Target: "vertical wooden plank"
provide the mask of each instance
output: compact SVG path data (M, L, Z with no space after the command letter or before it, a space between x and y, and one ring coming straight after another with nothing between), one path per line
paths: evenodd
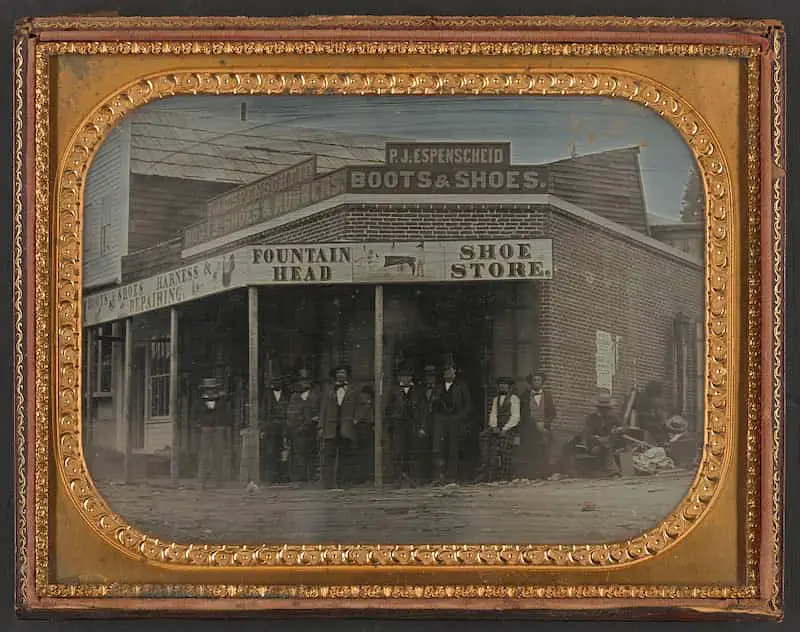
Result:
M131 466L132 443L130 430L131 426L131 399L133 372L133 326L132 317L127 317L125 321L124 344L123 387L122 396L123 400L122 405L122 414L124 449L124 478L126 482L130 482L131 474L130 470Z
M248 289L248 388L247 427L242 429L241 434L242 439L239 477L241 482L260 482L260 456L259 445L260 441L259 422L259 315L259 296L257 287L251 286Z
M248 306L249 346L248 350L249 368L249 386L248 390L249 400L249 410L248 423L251 430L258 430L258 406L259 376L258 372L259 362L258 344L259 340L259 326L258 317L259 313L258 296L258 288L251 286L248 290Z
M375 485L381 488L383 484L383 351L384 289L382 285L376 285L374 301L375 326L374 335L374 389L375 393L374 406L374 471Z
M93 351L94 332L92 327L85 328L86 362L84 394L85 409L83 416L83 428L85 437L84 442L84 450L87 450L92 444L94 432L94 399L93 395L94 387L92 380L92 365L95 361L95 357Z
M176 307L171 307L170 312L170 370L169 393L169 410L172 434L170 454L170 472L172 485L177 485L179 471L180 446L178 401L179 387L179 359L178 355L179 315Z

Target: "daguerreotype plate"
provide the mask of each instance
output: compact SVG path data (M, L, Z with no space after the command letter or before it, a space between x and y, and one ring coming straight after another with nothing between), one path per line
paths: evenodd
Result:
M603 617L624 608L628 616L781 616L784 41L781 25L767 21L593 18L317 18L47 18L21 23L15 43L15 250L18 605L27 613L69 610L142 611L521 612Z

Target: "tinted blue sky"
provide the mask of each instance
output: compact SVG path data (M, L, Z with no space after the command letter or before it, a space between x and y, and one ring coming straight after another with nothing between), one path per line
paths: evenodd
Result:
M512 141L512 161L519 163L542 163L569 157L573 145L578 155L631 146L639 146L644 189L649 212L669 218L679 219L682 195L692 163L690 151L676 130L652 111L625 100L597 97L417 97L383 96L356 97L346 96L214 97L175 97L146 107L192 111L198 116L239 116L241 101L248 102L248 119L254 122L400 137L413 141Z

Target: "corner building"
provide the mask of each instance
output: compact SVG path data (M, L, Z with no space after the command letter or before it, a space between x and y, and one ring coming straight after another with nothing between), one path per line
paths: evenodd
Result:
M257 426L258 402L267 377L308 367L322 383L336 364L350 364L355 385L375 385L377 394L395 382L398 368L409 361L418 371L452 353L475 402L474 428L483 425L498 375L514 375L520 393L530 372L542 368L558 405L557 443L579 430L599 388L609 389L621 409L632 388L654 380L663 383L667 402L696 428L702 426L705 271L696 255L654 238L644 202L636 147L577 157L546 165L511 165L509 143L392 144L387 144L385 165L349 166L321 175L303 162L294 177L272 176L218 195L206 202L201 221L185 227L173 238L122 258L122 283L85 296L86 353L106 337L116 341L109 371L118 387L110 401L89 402L88 439L97 450L125 455L126 469L150 472L142 463L169 460L172 476L191 476L198 440L191 416L199 380L213 373L222 377L234 401L235 462L243 481L254 477L247 430ZM694 226L694 245L703 239L702 227ZM290 186L273 191L276 179ZM454 156L474 162L454 164Z

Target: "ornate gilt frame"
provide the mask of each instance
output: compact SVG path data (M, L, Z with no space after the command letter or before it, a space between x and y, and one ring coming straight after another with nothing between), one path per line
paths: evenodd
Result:
M599 617L621 607L640 617L670 614L780 616L782 583L783 390L784 38L780 24L768 21L595 18L316 18L300 19L180 18L54 18L29 20L19 25L15 44L14 265L18 606L31 613L80 609L181 611L181 597L192 596L196 611L322 609L344 612L490 610L595 612ZM87 472L80 441L80 241L82 185L96 149L110 128L134 107L170 94L330 94L545 94L602 95L628 99L655 110L683 135L703 172L708 210L706 443L702 465L685 500L658 527L623 543L579 546L203 546L159 541L129 525L108 507ZM690 66L704 60L736 60L743 71L741 130L718 135L700 85L690 98L663 78L670 74L644 62L664 59ZM735 580L697 581L691 565L679 563L695 529L733 505L738 530ZM89 96L64 105L54 86L67 93L77 71L60 60L77 60L90 80L110 55L142 61L140 71L127 70ZM75 564L58 557L69 538L85 538L88 557L109 554L115 561L89 565L75 580L58 581L59 568ZM679 562L667 569L659 553L672 548ZM724 491L741 479L745 495ZM479 585L466 574L478 570L483 578Z

